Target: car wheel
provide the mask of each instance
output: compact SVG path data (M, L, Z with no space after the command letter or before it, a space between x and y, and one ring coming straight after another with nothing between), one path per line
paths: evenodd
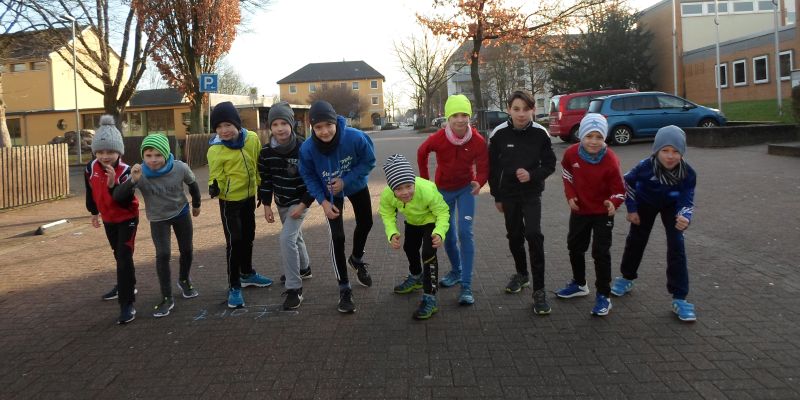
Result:
M569 136L569 142L574 143L576 143L580 141L578 137L578 135L579 125L575 125L571 130Z
M619 145L625 145L629 143L632 138L632 133L631 129L626 126L619 126L615 127L612 133L612 143Z
M558 136L560 140L564 142L569 143L571 142L571 136Z
M701 120L698 126L701 127L707 127L705 128L712 127L716 127L719 125L716 120L715 120L711 118L706 118L702 120Z

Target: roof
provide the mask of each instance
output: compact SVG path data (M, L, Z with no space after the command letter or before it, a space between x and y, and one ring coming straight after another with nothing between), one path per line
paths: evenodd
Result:
M62 47L67 46L72 37L71 27L64 28L12 33L10 34L0 35L0 41L4 45L8 45L4 59L16 60L31 59L46 59L50 53Z
M182 104L184 96L174 88L168 88L164 89L157 89L136 91L130 100L130 106L144 106L171 105Z
M373 68L363 61L342 61L340 62L318 63L312 63L308 64L277 82L279 84L326 81L355 80L377 78L385 81L385 77Z

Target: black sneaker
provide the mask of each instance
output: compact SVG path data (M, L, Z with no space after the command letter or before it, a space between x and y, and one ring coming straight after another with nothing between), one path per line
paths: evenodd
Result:
M297 309L303 301L302 291L302 287L297 289L287 289L283 294L286 298L283 304L283 310L290 310Z
M338 305L338 311L342 313L354 313L356 310L353 300L352 291L350 288L340 290L340 299Z
M199 294L192 284L190 280L186 279L187 280L178 280L178 287L181 291L184 298L193 298L198 296Z
M304 280L309 279L313 277L310 265L308 268L300 270L300 276L302 280ZM285 283L286 278L284 274L280 276L280 281L281 283Z
M164 317L170 314L170 312L174 307L174 301L172 297L164 297L160 303L154 307L153 316L157 318Z
M535 314L541 315L545 315L550 314L551 308L548 303L546 293L544 289L540 289L533 292L532 298L533 296L533 310Z
M505 289L506 293L516 293L520 292L522 288L530 286L528 275L514 274L511 278Z
M357 279L358 283L366 287L370 287L372 284L372 280L370 275L367 269L368 264L361 261L356 261L352 255L348 258L348 265L356 271Z
M106 301L113 300L118 298L118 288L116 284L110 291L103 295L101 296L102 300ZM134 289L134 294L138 293L138 289Z
M117 321L117 324L122 325L130 322L134 320L136 312L132 302L125 305L121 305L121 310L120 315Z

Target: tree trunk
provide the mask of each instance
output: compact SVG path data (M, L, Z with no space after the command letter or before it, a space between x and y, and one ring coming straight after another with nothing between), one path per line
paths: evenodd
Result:
M470 71L473 89L473 94L475 101L473 105L474 110L485 108L481 91L481 81L479 73L480 69L480 53L482 38L476 36L473 40L473 50L470 57L471 62L470 65Z
M425 121L425 125L427 126L431 123L432 119L431 98L431 94L425 92L424 107L426 120Z
M203 93L195 93L195 97L196 101L192 105L190 109L190 133L197 134L206 133L204 128L203 113L204 102L203 101L204 98Z
M0 148L11 147L12 143L6 121L6 113L5 115L6 108L4 100L4 95L2 83L2 73L0 73Z

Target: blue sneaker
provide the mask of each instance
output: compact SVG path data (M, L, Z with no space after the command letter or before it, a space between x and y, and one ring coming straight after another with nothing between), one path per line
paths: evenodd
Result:
M447 273L443 279L439 281L440 286L445 288L454 286L461 282L461 273L456 271L451 270L451 271Z
M628 280L623 277L616 277L613 282L611 286L611 293L615 296L620 297L624 295L632 290L634 284L633 280Z
M694 305L682 299L673 299L672 304L673 310L678 317L681 321L690 322L696 321L696 317Z
M229 290L228 301L228 308L239 308L245 305L241 292L241 288L232 288Z
M587 296L590 292L586 284L582 285L578 285L573 279L564 287L554 292L560 298L569 298Z
M597 292L596 297L595 304L591 312L591 314L599 316L607 316L612 306L610 298Z
M240 278L241 286L244 287L254 286L259 287L267 287L273 284L272 280L256 272L248 275L242 275Z
M459 301L458 301L460 305L470 305L474 304L475 300L472 291L470 287L464 287L462 286L460 295L459 297Z
M419 305L419 307L413 314L413 318L420 320L424 320L428 319L438 312L436 297L428 294L424 294L422 300Z

